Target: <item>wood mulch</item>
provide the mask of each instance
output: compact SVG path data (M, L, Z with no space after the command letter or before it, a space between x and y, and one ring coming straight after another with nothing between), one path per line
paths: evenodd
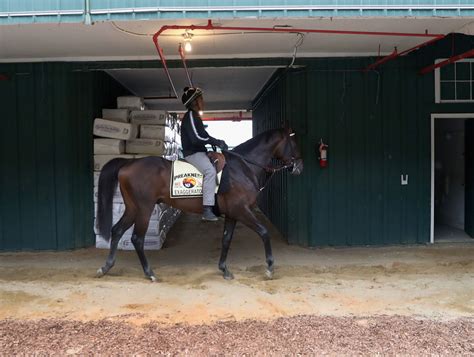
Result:
M474 355L474 319L460 319L444 321L399 316L353 317L298 316L287 318L281 318L268 322L248 320L239 322L229 321L206 325L187 325L181 324L170 326L151 324L138 326L112 319L87 322L45 319L36 321L18 320L0 320L0 355L75 355L97 354L106 355L223 355L319 355L323 354L340 355L406 354L411 355Z

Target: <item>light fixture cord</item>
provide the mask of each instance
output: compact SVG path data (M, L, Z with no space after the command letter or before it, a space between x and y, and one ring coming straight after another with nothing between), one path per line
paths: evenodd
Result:
M295 42L293 55L291 63L288 65L288 69L289 68L293 67L294 63L295 62L298 48L303 44L305 35L304 33L298 32L297 34L298 38L296 42Z

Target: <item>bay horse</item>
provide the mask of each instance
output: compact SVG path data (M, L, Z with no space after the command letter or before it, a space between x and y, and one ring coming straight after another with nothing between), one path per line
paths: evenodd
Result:
M105 275L114 265L118 243L124 233L134 224L134 228L131 240L137 253L146 277L152 281L157 280L144 254L144 238L148 228L150 217L156 203L163 203L189 213L201 214L203 209L202 198L170 198L170 178L172 162L160 157L151 156L139 159L125 159L119 158L109 161L103 168L99 178L97 224L100 234L106 239L111 240L110 250L104 266L98 269L97 278ZM268 230L257 218L253 211L257 203L257 197L262 187L258 184L265 175L284 169L289 170L291 174L298 175L303 171L303 162L295 141L294 135L288 127L266 131L236 147L231 151L224 151L226 162L223 174L227 183L223 179L216 199L219 210L225 217L221 253L218 267L225 279L234 279L226 264L226 259L237 220L257 233L263 240L267 265L266 274L268 278L273 278L274 262ZM112 228L112 201L118 181L125 205L124 214ZM283 164L271 167L272 159L280 160ZM227 188L222 190L224 184Z

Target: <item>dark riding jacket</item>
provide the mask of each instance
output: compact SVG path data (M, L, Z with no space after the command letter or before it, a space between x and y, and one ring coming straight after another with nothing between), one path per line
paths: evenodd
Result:
M205 145L207 144L214 145L218 145L218 140L210 136L205 129L201 118L198 112L194 111L190 109L185 114L182 121L181 128L181 142L183 150L183 154L185 157L193 154L199 152L207 152Z

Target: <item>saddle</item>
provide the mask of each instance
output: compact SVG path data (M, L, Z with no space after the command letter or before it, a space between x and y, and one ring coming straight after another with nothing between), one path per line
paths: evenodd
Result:
M203 197L202 190L203 175L196 167L184 160L175 160L172 165L170 183L170 198L180 198ZM221 178L223 169L226 163L224 155L222 153L212 152L208 152L207 154L211 162L216 169L217 174L216 179L216 194L218 191Z

